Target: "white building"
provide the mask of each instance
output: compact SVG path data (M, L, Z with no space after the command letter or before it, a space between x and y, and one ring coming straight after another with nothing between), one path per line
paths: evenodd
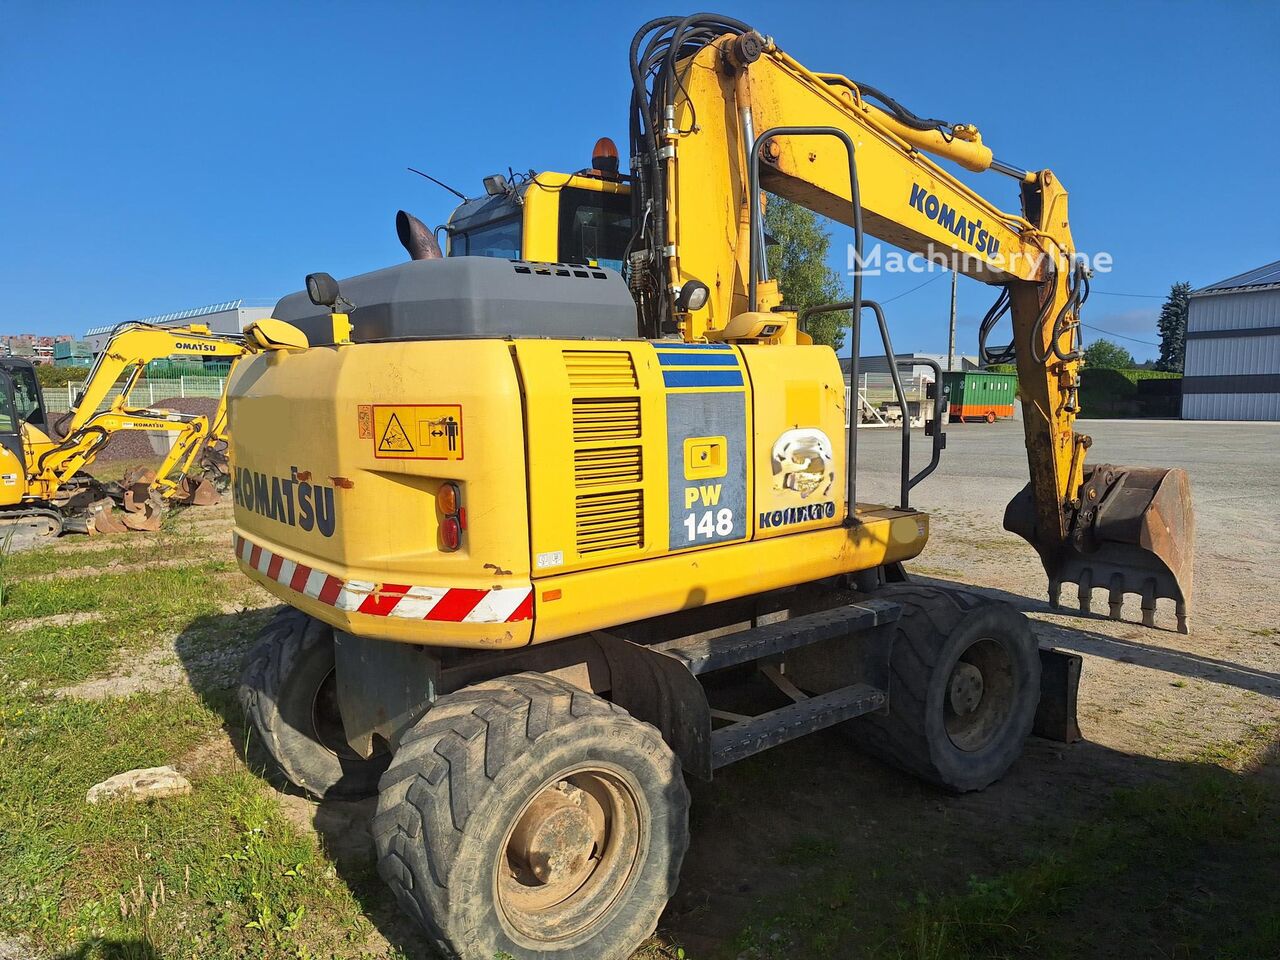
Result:
M195 323L207 325L213 332L238 334L251 323L271 315L272 305L248 306L244 300L234 300L150 317L140 318L137 322L169 327ZM85 337L95 355L101 352L118 324L96 326L86 331Z
M1185 347L1182 411L1183 419L1280 420L1280 260L1191 292Z

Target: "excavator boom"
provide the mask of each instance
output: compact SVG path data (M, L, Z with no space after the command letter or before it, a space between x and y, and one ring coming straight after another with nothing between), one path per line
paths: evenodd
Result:
M1187 604L1191 595L1193 523L1185 471L1117 466L1088 468L1084 459L1092 438L1075 431L1080 365L1079 311L1088 293L1088 273L1078 258L1069 225L1066 189L1051 170L1025 171L997 160L974 126L921 119L877 89L836 74L811 72L747 25L723 16L655 19L633 41L633 221L643 226L630 260L643 326L651 335L677 331L688 341L721 339L736 316L783 310L783 293L765 275L758 195L753 185L855 228L855 301L862 304L863 237L872 235L1002 290L984 331L984 355L1016 362L1031 483L1007 510L1006 526L1030 541L1044 563L1055 605L1062 581L1078 582L1083 609L1094 587L1108 587L1114 617L1125 593L1141 594L1144 622L1151 623L1157 596L1175 600L1179 629L1187 631ZM994 170L1014 178L1020 190L1021 212L1004 212L930 158L929 153L974 171ZM1012 321L1013 341L1001 350L986 351L985 334L1006 311ZM680 291L695 282L708 288L705 308L683 309Z

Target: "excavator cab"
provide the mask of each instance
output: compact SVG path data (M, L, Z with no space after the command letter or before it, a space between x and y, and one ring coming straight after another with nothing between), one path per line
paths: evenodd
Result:
M49 430L47 409L33 363L24 359L16 358L0 358L0 371L6 375L11 387L14 406L19 420L19 426L23 423L29 424L47 434Z
M594 167L571 174L549 172L514 175L511 181L499 174L485 178L485 196L465 201L456 208L446 225L448 257L479 256L563 263L595 263L621 272L632 229L632 212L628 184ZM592 164L604 162L608 157L596 156Z

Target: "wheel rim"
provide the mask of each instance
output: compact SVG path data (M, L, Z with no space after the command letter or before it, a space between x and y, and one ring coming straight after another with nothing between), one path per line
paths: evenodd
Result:
M1014 683L1012 659L1003 645L990 638L975 640L963 651L950 672L944 692L944 724L949 738L958 749L968 752L979 751L997 738L1007 722L1012 710Z
M385 744L375 737L373 754L368 758L363 757L350 747L342 721L337 694L336 673L335 669L329 671L316 690L312 706L312 723L314 739L328 751L342 761L358 762L371 761L388 752Z
M543 943L575 938L606 916L628 888L637 872L646 832L637 793L617 772L594 766L574 767L545 782L512 820L496 859L494 880L498 909L512 929L530 941Z

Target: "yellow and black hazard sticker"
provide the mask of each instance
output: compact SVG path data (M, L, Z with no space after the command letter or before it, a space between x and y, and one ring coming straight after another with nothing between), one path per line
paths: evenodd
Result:
M360 419L361 435L372 440L376 459L462 460L464 455L462 406L457 404L411 405L385 405L373 404L367 421L362 407Z

